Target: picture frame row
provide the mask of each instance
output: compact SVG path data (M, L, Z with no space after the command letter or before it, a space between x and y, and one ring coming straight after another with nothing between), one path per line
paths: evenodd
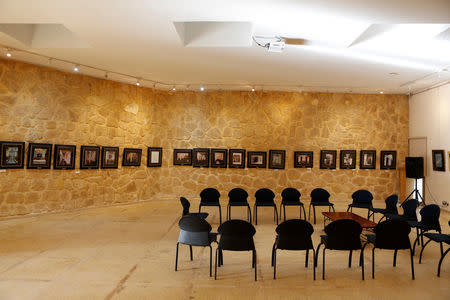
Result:
M38 143L29 143L27 157L27 169L50 169L52 164L52 153L53 155L53 169L59 170L70 169L75 169L76 153L76 145L69 145ZM117 169L119 164L119 147L95 146L86 146L82 145L80 149L80 169ZM24 168L25 156L25 142L16 142L0 141L0 169L17 169ZM127 166L136 167L141 165L142 149L138 148L124 148L122 158L122 166ZM147 167L161 167L162 163L162 147L148 147L147 158Z

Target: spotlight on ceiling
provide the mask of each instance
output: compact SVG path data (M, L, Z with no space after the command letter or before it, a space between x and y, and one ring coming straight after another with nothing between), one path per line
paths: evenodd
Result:
M202 85L200 88L200 91L202 91L202 93L205 89Z
M255 92L255 88L252 88L251 91L254 92Z
M13 56L12 55L10 49L7 48L6 51L7 49L6 54L6 56L9 57Z
M173 86L172 91L176 91L176 87L174 87Z
M74 72L78 72L79 70L79 69L78 65L75 65L73 69Z

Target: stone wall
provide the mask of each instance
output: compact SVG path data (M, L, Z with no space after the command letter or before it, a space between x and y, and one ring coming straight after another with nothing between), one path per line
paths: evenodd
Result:
M252 196L258 188L269 187L276 191L278 201L282 189L289 186L297 187L303 194L303 201L309 202L309 193L315 186L329 189L334 203L347 204L353 191L360 188L366 188L373 192L378 205L383 205L383 199L390 194L399 192L399 170L379 170L379 150L398 150L398 166L403 165L408 143L409 113L408 97L401 95L378 95L270 92L199 92L187 91L167 92L118 83L7 60L0 60L0 140L77 145L77 161L75 170L10 170L0 173L0 215L5 216L62 211L74 209L157 199L173 201L176 206L181 195L198 202L198 193L205 187L215 187L222 193L224 202L229 189L243 186ZM261 151L276 149L286 150L286 170L254 169L201 169L184 166L173 166L172 153L174 148L192 148L196 147L239 148ZM119 146L121 156L124 147L138 147L144 149L141 168L121 167L111 170L79 170L80 145ZM358 149L357 170L319 170L319 154L321 149ZM314 168L310 170L293 168L293 153L297 150L314 150ZM377 170L359 170L359 153L360 149L377 149ZM164 147L162 168L146 168L146 146Z

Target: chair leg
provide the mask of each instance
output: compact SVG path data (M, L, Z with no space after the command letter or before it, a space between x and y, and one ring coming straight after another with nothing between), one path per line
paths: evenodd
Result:
M277 250L275 247L273 254L273 266L274 268L273 279L276 279L276 250Z
M308 267L309 253L309 249L307 249L306 251L305 264L306 269Z
M394 254L393 262L393 266L396 267L396 261L398 249L395 249Z
M219 248L216 249L215 260L215 269L214 278L216 281L217 277L217 270L218 260L218 256Z
M211 245L209 246L210 250L210 267L209 269L210 273L210 277L212 277L212 249Z
M255 276L255 281L257 281L257 257L256 250L252 250L254 251L254 258L255 264L254 271L255 273L254 272Z
M316 224L316 218L315 205L313 205L313 210L314 220L314 224Z
M219 204L218 208L219 206L219 216L220 224L222 224L222 218L221 211L221 207Z
M274 207L276 219L276 224L278 225L279 222L278 217L278 213L276 205Z
M442 264L444 258L449 251L450 249L449 247L443 254L440 259L439 262L438 267L438 271L437 276L440 277L441 264Z
M375 276L375 270L374 272L375 264L375 247L373 247L372 252L372 277L374 280Z
M220 268L223 264L223 251L221 250L219 250L219 262L218 264Z
M334 205L331 206L333 210L334 213L335 211Z
M230 208L230 206L228 203L227 207L226 216L227 220L230 220L231 216L230 218L230 210L229 212Z
M325 251L326 247L324 247L323 250L323 264L322 277L323 281L325 278Z
M361 263L362 271L362 280L365 280L364 267L364 247L362 247L360 255L360 261L362 264Z
M304 219L306 222L306 213L304 205L301 206L303 210Z
M416 244L419 245L420 243L420 235L419 232L415 240L414 241L412 251L413 251L413 255L415 254L415 250Z
M178 256L179 243L177 241L176 250L176 256L175 267L175 271L177 271Z
M274 257L275 247L276 243L274 243L272 250L271 263L272 268L274 265Z
M314 264L317 268L318 262L318 258L320 247L322 244L323 243L319 243L319 244L315 252L314 263Z
M198 211L200 214L201 210L202 205L200 203L199 205L199 211Z
M415 280L414 270L414 266L413 257L414 255L411 248L410 249L410 256L411 266L412 280Z
M310 219L311 205L311 202L308 209L308 222Z
M316 254L314 248L312 248L313 254L313 279L316 280L316 269L315 258Z
M352 256L352 250L350 250L349 255L348 267L351 268Z
M254 213L255 225L257 225L257 206L255 203L254 208Z
M192 262L193 258L193 252L192 247L193 246L189 245L190 249L190 259Z
M419 260L419 264L421 264L422 255L425 248L432 240L431 239L427 241L422 247L421 252L420 250ZM441 256L442 254L442 243L440 243L441 249Z

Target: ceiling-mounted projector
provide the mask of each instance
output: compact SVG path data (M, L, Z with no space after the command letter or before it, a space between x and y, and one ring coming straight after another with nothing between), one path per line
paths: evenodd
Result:
M268 42L266 46L269 52L275 52L279 53L283 51L285 47L285 42L283 41L279 41L275 42Z

